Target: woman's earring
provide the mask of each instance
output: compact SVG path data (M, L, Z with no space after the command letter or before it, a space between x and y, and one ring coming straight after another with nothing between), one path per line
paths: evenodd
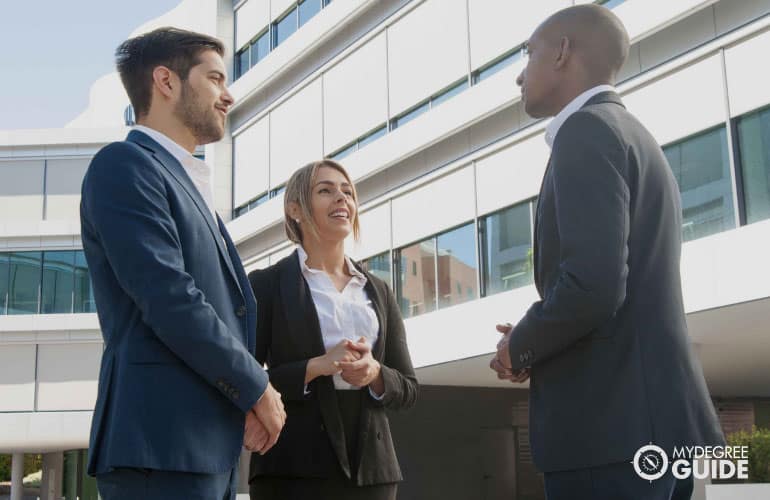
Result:
M295 219L295 222L298 224L300 224L300 219Z

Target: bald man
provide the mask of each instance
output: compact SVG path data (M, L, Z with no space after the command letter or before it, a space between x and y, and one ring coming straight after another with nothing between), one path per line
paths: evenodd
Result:
M723 438L699 363L688 340L680 280L681 214L679 190L661 148L646 129L624 107L613 85L629 51L629 38L620 20L607 8L588 4L561 10L538 27L527 43L528 64L517 80L526 112L536 118L553 117L544 136L552 151L539 196L535 224L534 267L536 287L541 297L515 326L497 325L503 336L491 366L501 378L517 382L530 380L530 436L534 462L544 472L547 500L683 499L691 497L692 481L676 481L670 471L655 481L641 479L631 463L640 447L653 443L670 455L676 446L723 444ZM655 457L647 457L641 465L645 473L654 474Z

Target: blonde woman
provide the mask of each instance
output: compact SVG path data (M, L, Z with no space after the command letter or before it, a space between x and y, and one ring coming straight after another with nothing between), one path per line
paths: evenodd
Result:
M253 500L330 499L396 499L397 483L402 480L385 409L405 409L415 404L418 388L397 303L386 283L362 269L344 254L344 240L352 233L357 239L359 230L357 198L354 185L344 168L331 159L307 164L290 178L285 193L285 230L289 239L298 245L296 252L266 269L248 275L258 303L256 360L268 364L270 381L282 395L288 418L276 446L265 454L252 454L249 491Z

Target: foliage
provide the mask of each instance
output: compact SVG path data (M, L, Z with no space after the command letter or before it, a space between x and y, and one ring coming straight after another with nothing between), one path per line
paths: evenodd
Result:
M42 469L42 455L25 455L24 464L24 476L26 476ZM0 482L7 482L11 480L12 460L12 455L0 455Z
M749 478L748 482L753 483L761 483L770 482L770 429L765 429L754 427L751 432L743 430L729 435L727 439L729 446L749 446Z

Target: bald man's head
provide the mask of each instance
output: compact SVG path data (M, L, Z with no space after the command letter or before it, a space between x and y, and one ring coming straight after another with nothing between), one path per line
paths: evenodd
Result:
M630 44L628 34L619 18L610 9L594 4L585 4L566 8L552 15L537 30L543 38L558 45L565 36L569 41L570 48L579 59L592 78L613 84L618 73L628 56Z

